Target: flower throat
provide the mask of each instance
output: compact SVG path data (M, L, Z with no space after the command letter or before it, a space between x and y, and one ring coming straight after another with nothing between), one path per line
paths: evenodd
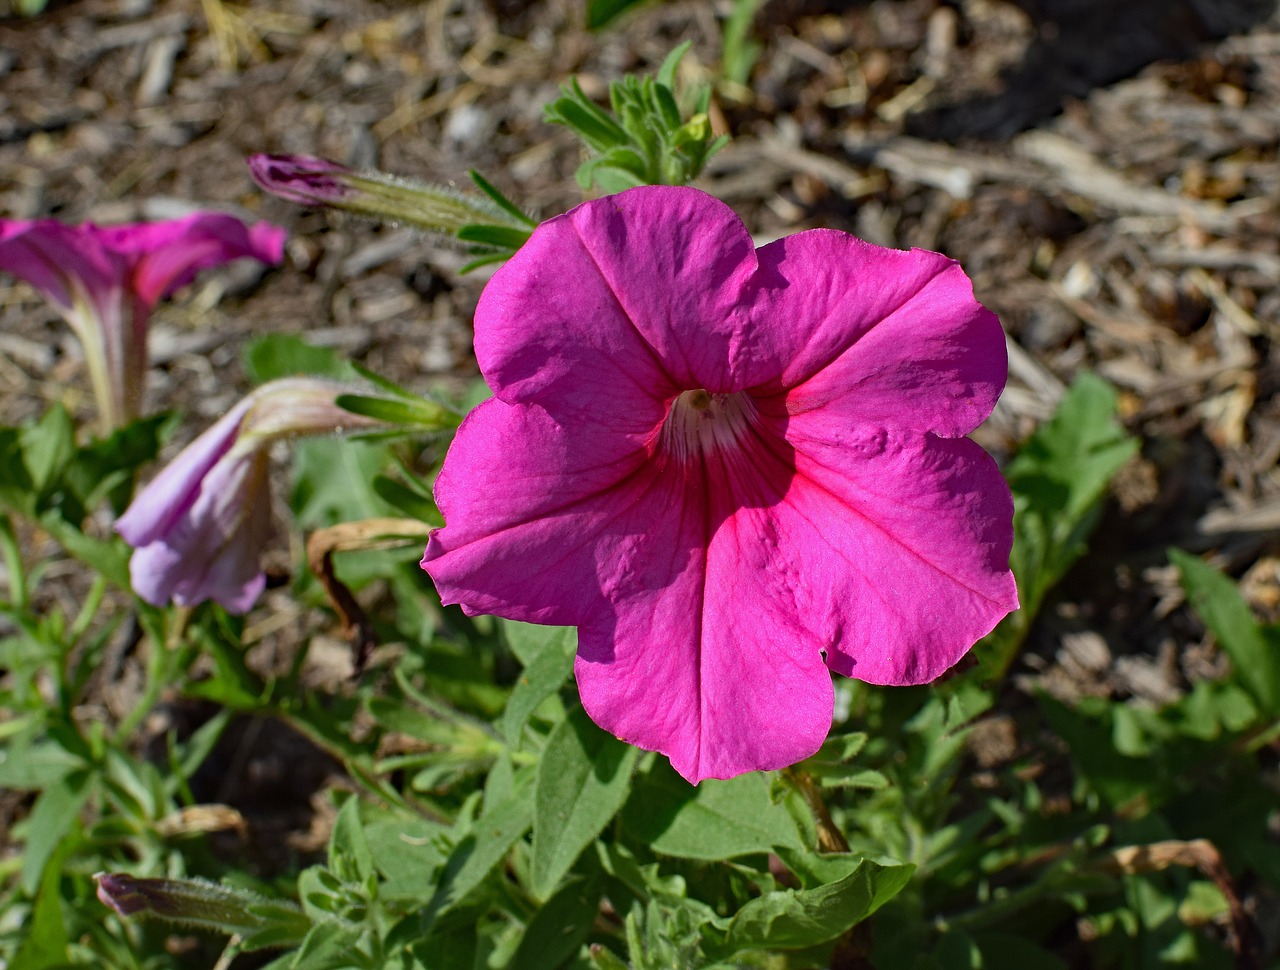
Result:
M685 460L720 449L727 449L735 444L756 418L756 412L749 396L742 392L730 393L712 393L700 388L683 392L675 398L661 429L659 445L661 451L679 460Z

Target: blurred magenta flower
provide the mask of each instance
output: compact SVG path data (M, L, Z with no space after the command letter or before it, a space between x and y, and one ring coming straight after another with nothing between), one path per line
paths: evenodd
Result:
M137 496L116 524L116 530L135 550L130 561L131 582L137 595L156 606L172 601L187 607L212 599L234 613L246 612L260 596L266 581L258 560L271 528L271 501L268 474L268 446L281 439L381 427L384 423L346 411L337 404L338 397L351 391L347 384L315 378L288 378L267 383L256 389L182 451Z
M61 311L82 344L104 431L122 426L140 414L147 363L147 332L150 313L158 302L194 279L197 272L244 256L274 265L282 259L285 230L263 222L249 227L235 217L220 213L197 213L179 220L102 227L89 223L69 225L53 220L20 221L0 220L0 267L36 287Z
M815 753L831 726L834 691L827 668L876 684L917 684L940 676L1018 603L1008 559L1012 541L1011 495L992 458L965 436L989 415L1006 381L1007 362L1000 322L976 300L959 264L934 252L887 250L829 229L801 232L755 250L744 226L727 206L694 188L643 187L585 204L545 223L485 288L475 318L477 358L496 396L466 417L447 455L435 492L447 525L432 535L423 562L448 604L528 622L579 626L576 678L586 710L602 727L639 746L660 751L690 781L788 765Z

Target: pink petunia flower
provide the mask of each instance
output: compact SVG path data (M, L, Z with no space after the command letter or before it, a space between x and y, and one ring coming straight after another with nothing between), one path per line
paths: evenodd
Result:
M919 684L941 675L1018 603L1008 560L1012 539L1011 495L992 458L965 436L989 415L1006 380L1006 353L998 319L978 303L959 264L934 252L883 249L834 230L804 231L755 250L743 223L720 201L689 187L642 187L582 205L544 224L485 288L475 318L477 358L496 396L468 415L448 453L435 492L447 525L432 535L422 563L448 603L521 621L579 627L576 677L584 706L598 724L631 743L664 753L690 782L785 766L815 753L829 730L834 707L829 669L876 684Z
M198 213L173 221L100 227L91 223L69 225L53 220L21 221L0 220L0 267L36 287L61 311L82 344L104 431L122 426L140 414L147 363L147 332L150 313L158 302L194 279L197 272L244 256L274 265L282 259L285 230L263 222L249 227L235 217L220 213Z
M337 398L352 389L338 382L313 378L288 378L267 383L252 392L179 454L137 496L116 524L116 530L135 550L130 561L131 582L137 595L156 606L172 601L187 607L212 599L236 614L248 611L266 585L259 558L271 529L271 500L268 476L268 446L281 439L378 427L382 423L347 411L336 404Z

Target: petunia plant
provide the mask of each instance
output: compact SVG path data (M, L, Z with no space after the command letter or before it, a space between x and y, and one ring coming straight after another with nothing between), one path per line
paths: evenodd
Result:
M1025 643L1053 633L1035 624L1106 509L1107 484L1136 450L1112 390L1086 373L1067 390L1055 416L997 460L970 438L996 407L1007 377L1006 335L956 258L872 245L834 227L805 229L756 247L745 219L692 182L718 146L710 89L675 83L683 45L652 76L616 79L603 106L571 81L546 112L582 140L581 192L603 194L537 221L477 174L473 193L303 155L254 155L248 170L261 187L288 201L412 227L496 267L474 308L475 369L400 386L297 334L255 334L242 357L247 391L202 430L174 411L140 417L147 311L199 269L239 255L278 262L283 231L216 216L116 230L23 222L0 231L0 262L47 293L79 329L110 435L87 435L63 406L0 435L0 812L16 821L0 849L0 964L20 970L76 966L298 970L658 970L729 967L943 969L1072 967L1261 966L1266 945L1240 887L1280 883L1270 776L1280 721L1275 628L1256 622L1228 579L1195 557L1172 553L1187 599L1233 667L1164 704L1142 706L1024 692L1011 676ZM261 774L274 801L296 798L314 824L301 840L276 840L238 785ZM274 735L290 745L276 767L253 759Z

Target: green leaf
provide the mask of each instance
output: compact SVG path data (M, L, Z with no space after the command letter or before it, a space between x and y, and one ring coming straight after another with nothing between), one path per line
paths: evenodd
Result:
M313 346L298 336L289 334L270 334L252 341L245 350L244 360L246 373L255 384L261 384L271 380L300 375L327 377L340 380L354 380L359 374L333 348Z
M587 7L587 25L590 30L597 30L606 26L625 11L642 3L645 0L588 0Z
M675 74L680 62L692 46L692 40L685 40L674 48L664 59L655 77L656 84L672 92L675 90Z
M1039 507L1052 509L1069 520L1076 520L1103 495L1111 478L1136 450L1137 442L1125 432L1116 420L1116 397L1114 391L1104 380L1086 371L1080 375L1064 397L1054 417L1034 434L1010 465L1009 478L1019 491L1036 499ZM1058 532L1065 535L1069 530L1065 522Z
M133 550L117 535L107 539L101 539L83 532L75 525L67 521L56 511L51 511L40 517L41 524L69 553L119 587L127 589L131 586L127 564Z
M113 504L119 499L121 507L127 499L128 485L139 468L157 457L162 444L176 428L180 417L176 413L170 412L145 417L115 431L105 439L95 439L77 449L64 477L82 508L93 508L103 496L112 493ZM123 487L123 494L115 493Z
M505 641L521 664L527 668L543 650L550 649L561 651L565 648L566 636L571 637L576 648L576 630L571 627L560 627L523 623L504 619L499 622Z
M518 680L505 709L501 724L501 731L508 744L514 747L518 746L526 723L533 712L546 698L557 692L572 671L577 644L576 630L570 627L536 628L551 631L552 635L533 655Z
M301 527L311 529L343 522L386 516L391 511L376 495L370 482L389 464L389 452L385 443L329 439L298 441L294 454L294 484L290 504Z
M30 515L34 510L33 505L34 486L23 459L22 431L14 427L0 428L0 500L14 510Z
M69 414L62 405L58 404L51 408L35 423L24 427L21 432L23 459L34 490L43 501L49 491L54 488L74 454L75 448L74 438L75 428Z
M577 951L590 932L598 912L602 891L598 868L584 877L572 877L534 913L508 966L522 970L555 970Z
M445 827L425 819L390 816L370 821L365 827L365 836L375 865L386 879L379 887L379 898L421 900L425 887L434 885L445 862Z
M427 495L399 480L380 474L374 476L371 485L373 491L381 499L406 517L436 525L443 525L443 520L433 500Z
M584 850L593 841L623 805L630 789L631 774L639 751L598 728L581 708L575 708L554 730L548 740L538 767L533 844L532 886L535 896L547 898Z
M456 427L459 419L452 411L426 399L393 399L356 394L340 394L334 399L337 405L347 411L391 424L421 427L428 430L440 430Z
M483 266L490 265L495 263L504 262L509 259L511 254L507 252L499 252L480 255L463 265L459 270L459 274L465 274Z
M1170 558L1180 571L1182 583L1191 605L1231 659L1235 678L1250 694L1264 713L1273 717L1280 714L1280 639L1275 628L1265 628L1257 621L1232 580L1198 558L1176 549L1170 549Z
M574 80L571 86L563 88L563 96L545 106L544 115L548 123L563 124L574 132L595 151L604 151L612 147L628 144L630 139L625 129L591 101Z
M289 966L294 970L354 970L353 955L358 952L357 945L364 927L356 927L334 921L318 923L307 934Z
M20 886L29 893L34 894L40 885L46 864L77 821L79 812L96 787L97 774L87 771L80 771L68 775L44 789L34 804L27 822L28 835L24 853Z
M429 929L442 917L458 906L466 896L482 882L507 855L511 848L533 824L534 810L531 797L534 779L533 772L527 769L517 775L515 789L511 795L478 817L451 852L443 873L423 914L421 930Z
M732 12L724 25L721 64L722 73L728 81L746 86L752 69L762 49L760 44L751 40L748 35L753 19L763 0L735 0Z
M882 865L865 859L852 872L837 882L809 890L786 890L767 893L748 902L732 917L722 948L707 948L712 957L727 958L737 951L756 948L800 948L832 940L869 916L905 888L914 870L912 865Z
M496 247L513 252L523 246L530 236L530 231L523 228L481 224L477 223L461 226L454 235L461 241Z
M472 169L468 173L475 184L503 211L516 220L532 228L536 228L539 223L518 207L476 170Z
M328 845L328 864L334 874L344 881L354 883L363 883L374 875L374 860L364 834L359 812L359 799L353 796L347 799L338 813Z
M685 858L715 861L753 853L769 852L780 846L804 849L798 828L786 805L771 802L769 776L762 773L747 774L728 780L707 780L694 787L678 775L665 760L658 760L650 773L635 783L635 789L622 814L623 827L658 853Z
M64 846L46 858L31 914L26 923L26 935L7 970L43 970L67 966L69 938L67 933L60 887L64 858L70 846Z

